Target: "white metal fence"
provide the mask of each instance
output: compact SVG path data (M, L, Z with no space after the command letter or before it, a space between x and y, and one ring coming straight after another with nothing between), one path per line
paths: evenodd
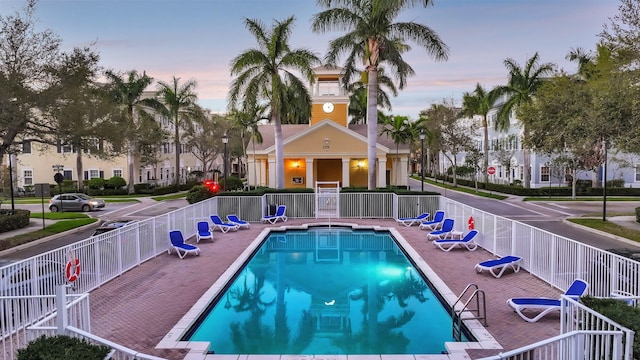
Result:
M208 220L211 214L225 215L233 213L248 221L257 222L265 215L270 205L287 205L287 218L316 218L315 193L292 194L267 194L263 196L220 196L109 232L0 268L0 309L19 309L0 312L0 328L2 335L3 359L13 359L6 353L14 353L14 348L5 346L26 326L34 324L35 318L56 310L46 299L54 294L57 286L65 282L65 266L69 260L79 259L81 272L70 293L82 295L167 250L169 230L180 229L187 238L194 235L197 221ZM423 212L433 213L437 210L445 210L447 218L454 218L456 230L466 230L469 217L474 217L475 228L482 234L477 243L497 256L516 255L523 258L523 268L555 287L564 291L577 277L589 282L591 296L607 297L616 292L622 292L631 296L640 296L639 271L640 263L528 225L479 210L444 197L415 195L397 195L390 193L339 193L339 218L394 218L415 216Z

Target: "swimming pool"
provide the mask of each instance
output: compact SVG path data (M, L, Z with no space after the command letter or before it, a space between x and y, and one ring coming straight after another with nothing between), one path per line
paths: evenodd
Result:
M439 354L445 351L445 344L452 341L452 321L442 299L429 281L424 281L421 276L426 265L421 258L416 262L407 258L420 258L409 248L409 254L393 240L400 235L392 229L380 229L333 226L329 229L314 226L270 232L266 229L243 255L198 302L162 342L176 341L176 347L193 347L216 354ZM447 302L452 303L450 291L445 290ZM471 343L457 343L466 347L476 347ZM476 341L467 332L465 340ZM441 287L441 281L435 278L437 285Z

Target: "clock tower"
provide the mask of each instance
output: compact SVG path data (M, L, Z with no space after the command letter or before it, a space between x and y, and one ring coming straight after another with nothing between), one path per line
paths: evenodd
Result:
M322 66L314 69L316 81L312 86L311 97L312 95L312 112L310 122L311 126L327 119L346 127L348 124L348 112L349 96L343 89L341 85L341 77L342 68Z

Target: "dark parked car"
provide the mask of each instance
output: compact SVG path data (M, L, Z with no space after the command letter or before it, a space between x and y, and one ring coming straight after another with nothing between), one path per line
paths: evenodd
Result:
M66 211L78 211L87 212L106 207L104 200L94 198L82 193L63 193L65 194L56 195L51 199L49 201L49 209L51 212Z
M107 232L126 226L136 222L136 220L111 220L113 221L108 221L104 223L98 228L96 229L92 235L93 236L94 236Z

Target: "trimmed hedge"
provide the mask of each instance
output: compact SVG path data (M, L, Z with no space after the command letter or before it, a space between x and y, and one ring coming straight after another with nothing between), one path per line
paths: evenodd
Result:
M186 199L190 205L191 204L196 203L207 199L213 197L214 195L206 186L202 185L196 185L190 189L186 196Z
M640 207L636 208L635 207L636 222L640 223Z
M11 210L6 210L0 209L0 233L3 232L10 231L18 229L23 228L29 225L30 219L30 211L21 209Z
M63 335L59 335L51 337L42 336L28 344L27 347L18 350L17 360L57 360L61 359L70 360L102 360L108 355L111 350L108 346L91 344L83 340Z

